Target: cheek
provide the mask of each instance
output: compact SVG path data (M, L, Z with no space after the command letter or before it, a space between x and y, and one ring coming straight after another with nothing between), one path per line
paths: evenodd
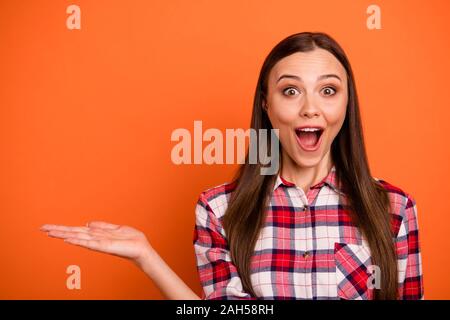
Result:
M346 104L341 104L343 105L335 106L334 108L330 108L324 115L327 122L327 126L329 127L330 131L330 133L333 139L338 133L341 128L346 116L346 108L347 108Z
M292 124L297 122L299 117L298 112L298 103L294 99L290 100L277 93L273 93L270 97L269 102L270 107L269 110L269 118L273 126L278 128L282 131L283 126L292 126Z
M289 108L289 106L285 106L281 107L274 105L272 105L268 112L269 119L271 122L273 127L281 130L286 127L290 127L295 122L298 117L296 113L294 108Z
M270 121L274 129L278 129L277 135L282 145L290 145L290 139L291 141L290 135L292 132L292 123L295 123L296 117L294 113L288 112L287 108L275 108L272 104L272 108L269 108L268 115Z

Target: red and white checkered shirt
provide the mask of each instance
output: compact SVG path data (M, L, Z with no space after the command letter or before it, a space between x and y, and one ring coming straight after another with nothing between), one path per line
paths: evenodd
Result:
M253 297L243 290L242 283L235 266L231 261L226 235L221 222L226 210L230 196L234 188L233 184L227 183L202 192L196 206L196 221L193 240L199 276L203 288L202 299L369 299L373 298L370 250L366 241L358 229L350 220L348 201L342 192L333 167L327 176L320 182L310 188L306 194L302 189L278 175L272 193L265 223L259 235L251 261L251 282L257 297ZM378 179L388 192L392 208L391 217L398 262L399 288L399 299L423 299L423 285L421 255L419 245L416 203L412 197L398 188L382 180Z

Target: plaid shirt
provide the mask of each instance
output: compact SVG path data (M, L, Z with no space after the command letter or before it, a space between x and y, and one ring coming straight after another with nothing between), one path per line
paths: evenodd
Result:
M199 277L203 288L202 299L373 299L373 290L369 284L371 259L369 246L357 227L351 222L347 199L342 192L333 167L327 176L320 182L310 188L306 194L302 189L278 175L272 193L265 223L259 235L251 261L251 282L257 297L253 297L243 291L242 283L235 266L231 261L226 235L221 223L233 188L233 184L224 184L202 192L196 206L196 220L193 239ZM418 236L417 211L414 199L409 195L398 188L382 180L376 179L387 189L392 209L392 227L397 254L399 283L399 299L423 299L423 290L422 267Z

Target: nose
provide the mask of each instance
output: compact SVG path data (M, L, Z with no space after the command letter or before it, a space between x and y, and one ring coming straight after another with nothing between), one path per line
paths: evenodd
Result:
M300 115L301 117L310 118L318 117L320 115L320 111L316 104L311 98L306 95L305 96L304 102L300 109Z

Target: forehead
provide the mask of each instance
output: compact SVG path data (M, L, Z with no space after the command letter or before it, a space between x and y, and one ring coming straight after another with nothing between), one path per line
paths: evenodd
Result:
M290 74L297 75L305 79L311 78L315 80L319 75L330 73L334 73L338 75L344 80L346 77L346 71L342 65L333 54L326 50L319 48L314 49L314 50L306 52L297 52L285 57L278 61L272 69L269 76L272 80L277 79L283 74Z

